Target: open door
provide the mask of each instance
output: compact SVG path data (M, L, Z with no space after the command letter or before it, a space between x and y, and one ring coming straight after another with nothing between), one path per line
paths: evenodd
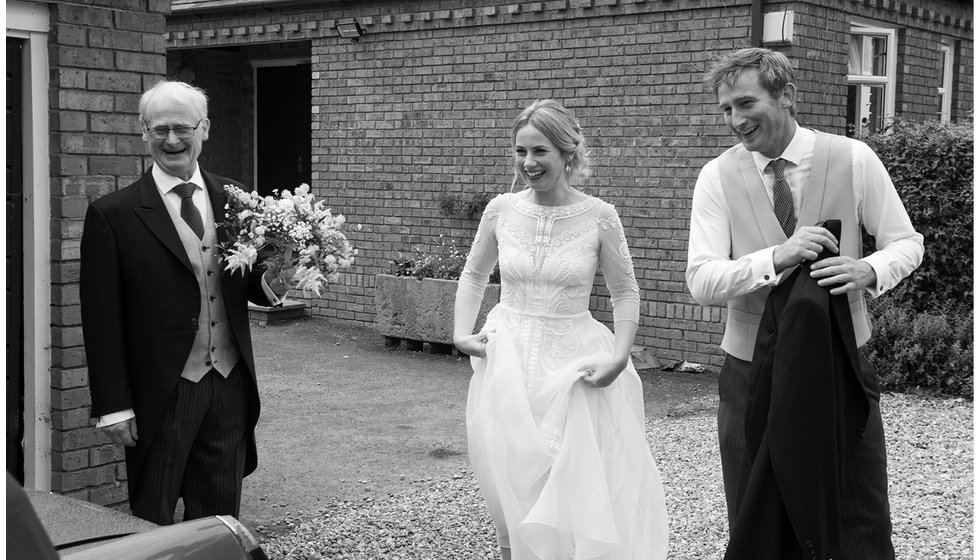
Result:
M256 93L256 188L260 195L270 195L275 188L293 190L302 183L310 184L312 175L311 168L311 64L307 62L285 66L259 66L255 67Z

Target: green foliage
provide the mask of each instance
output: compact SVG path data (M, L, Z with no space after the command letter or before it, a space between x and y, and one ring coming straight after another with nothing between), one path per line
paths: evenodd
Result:
M454 241L446 242L445 238L440 235L440 244L435 252L426 252L420 247L415 247L413 254L407 255L400 252L396 258L390 259L390 263L386 273L397 276L412 276L418 279L429 278L458 280L465 265L467 252L457 247ZM490 283L500 283L499 271L495 270L490 279Z
M952 125L935 122L919 123L896 121L888 134L876 134L863 138L884 163L907 209L914 227L924 236L925 253L922 265L895 289L892 296L912 306L915 310L924 311L940 306L970 304L973 296L973 202L974 198L973 127L972 121Z
M908 391L973 398L973 326L974 314L971 307L951 305L921 312L914 311L905 303L890 295L886 295L869 303L873 332L870 340L864 348L868 358L878 374L883 390Z
M471 219L483 211L492 196L486 193L455 194L451 193L442 193L439 198L440 214L446 217L453 217L465 219Z

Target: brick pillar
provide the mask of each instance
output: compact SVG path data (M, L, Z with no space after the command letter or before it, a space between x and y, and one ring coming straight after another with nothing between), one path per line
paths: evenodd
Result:
M84 4L51 4L50 65L50 101L52 326L51 372L52 470L52 490L107 505L126 502L124 454L122 448L110 444L89 419L90 402L79 306L79 250L85 212L90 201L127 185L140 176L148 164L137 124L138 100L144 89L164 76L166 64L164 41L165 19L170 10L170 0L93 0Z

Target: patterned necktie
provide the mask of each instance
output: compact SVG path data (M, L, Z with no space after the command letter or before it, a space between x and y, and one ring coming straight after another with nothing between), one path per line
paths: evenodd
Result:
M193 201L193 195L197 187L192 183L183 183L173 188L172 191L178 194L182 200L180 211L181 216L199 238L203 240L204 230L203 221L200 212Z
M778 158L771 161L769 165L772 168L775 178L773 186L773 208L776 216L787 238L791 237L795 230L797 220L795 212L793 197L788 184L784 176L785 167L787 162L783 158Z

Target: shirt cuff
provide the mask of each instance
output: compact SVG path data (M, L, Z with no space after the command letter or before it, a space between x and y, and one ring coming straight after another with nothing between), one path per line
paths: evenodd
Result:
M780 283L782 279L793 271L796 267L791 267L780 273L776 273L773 261L773 256L775 247L767 247L750 255L750 259L755 285L753 291L758 288L769 286L774 286Z
M112 413L99 417L96 427L101 428L119 423L136 417L133 409L128 409L123 411Z
M883 259L879 258L875 258L875 253L860 260L871 266L875 273L876 278L874 283L865 288L866 293L872 298L876 298L892 288L898 282L891 282L892 274L887 262Z

